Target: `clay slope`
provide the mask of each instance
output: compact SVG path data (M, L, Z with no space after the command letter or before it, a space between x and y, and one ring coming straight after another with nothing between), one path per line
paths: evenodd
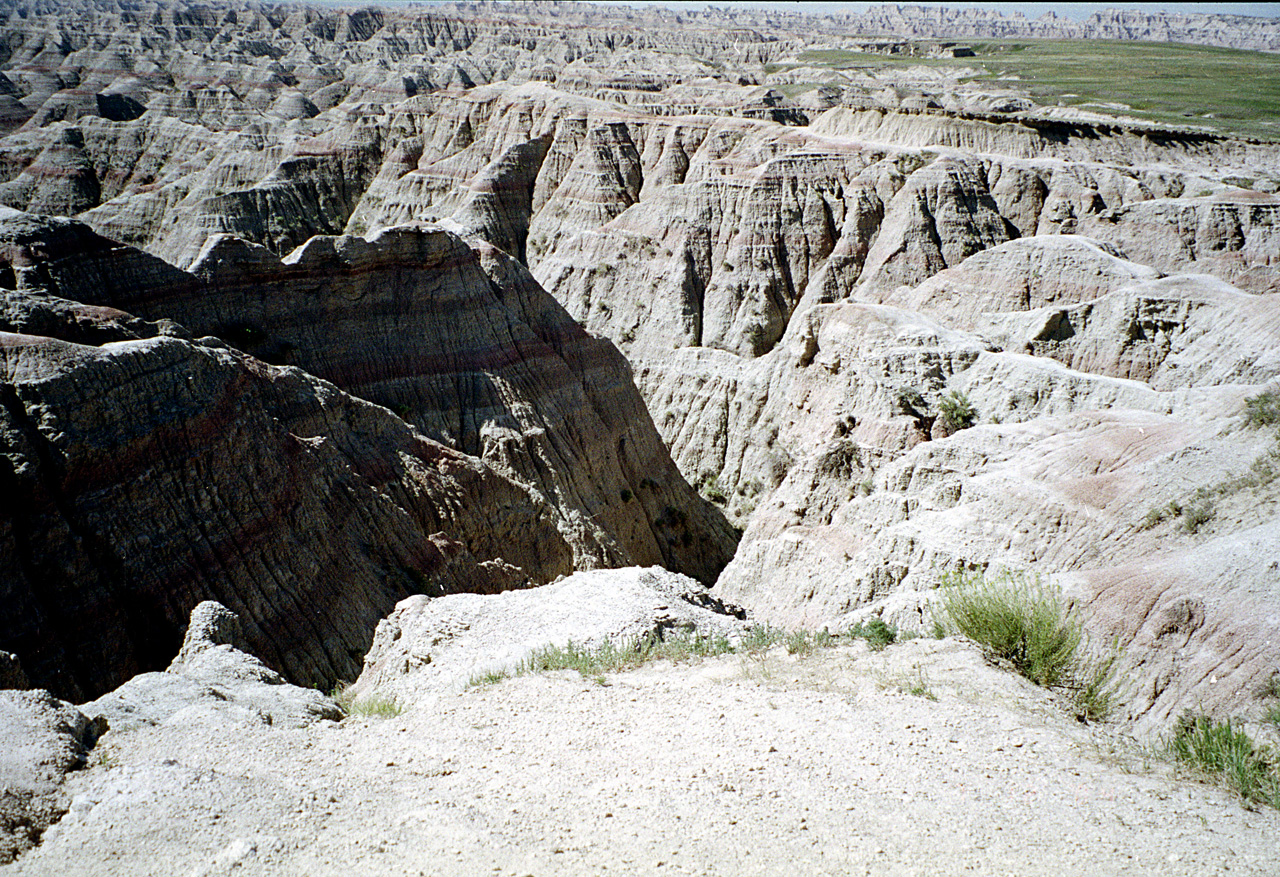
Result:
M907 628L930 630L934 587L955 570L1026 570L1061 582L1081 604L1099 642L1116 640L1136 674L1129 715L1150 728L1164 725L1190 704L1223 712L1255 710L1255 692L1278 665L1274 568L1277 451L1274 430L1245 427L1243 400L1275 387L1280 373L1280 304L1204 276L1158 277L1151 269L1120 259L1095 241L1055 236L1016 241L985 251L915 287L902 287L881 302L816 305L782 347L749 373L761 401L754 420L774 419L779 443L793 460L779 487L755 510L738 553L716 586L719 594L781 624L838 627L876 613ZM979 412L981 425L956 432L939 421L940 399L949 392L963 392Z

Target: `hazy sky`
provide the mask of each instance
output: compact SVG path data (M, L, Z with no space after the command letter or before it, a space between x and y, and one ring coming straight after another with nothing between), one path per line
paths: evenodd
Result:
M1220 13L1280 18L1280 3L1137 3L1118 0L1107 3L1073 3L929 2L925 0L900 0L895 5L908 5L994 8L1006 13L1015 9L1031 19L1050 11L1064 17L1082 19L1096 11L1107 9L1141 9L1145 11ZM863 12L869 6L887 5L883 2L816 2L778 3L765 0L594 0L594 2L618 3L636 6L663 6L675 9L697 9L712 5L722 8L737 6L772 6L816 12Z

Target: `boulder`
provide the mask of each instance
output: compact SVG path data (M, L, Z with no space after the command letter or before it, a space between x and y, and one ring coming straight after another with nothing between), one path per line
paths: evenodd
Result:
M65 813L69 804L60 789L63 777L69 772L83 766L87 755L105 726L44 690L18 691L0 689L0 865L8 864L24 852L39 843L44 831Z
M243 649L247 648L239 617L215 601L205 601L194 607L181 650L165 672L139 674L119 688L81 707L85 714L103 720L115 731L170 722L221 721L235 723L249 722L280 727L300 727L322 719L339 720L345 715L338 704L318 691L287 684L281 676Z
M363 670L350 692L356 699L375 693L409 702L435 691L459 689L486 674L515 672L534 651L548 646L594 648L608 641L623 647L650 637L683 636L738 637L748 628L743 611L711 598L693 579L655 567L580 572L539 589L485 596L411 597L401 602L379 626Z

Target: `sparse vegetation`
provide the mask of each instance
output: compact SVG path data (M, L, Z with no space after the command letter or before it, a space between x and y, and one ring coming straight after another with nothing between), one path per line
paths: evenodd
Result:
M339 682L330 695L349 716L357 716L379 718L388 718L399 716L404 710L404 706L397 699L374 692L363 697L357 697L349 684Z
M941 399L938 404L938 419L940 423L950 428L953 432L972 427L976 421L977 412L966 394L953 390Z
M1174 500L1164 506L1152 509L1148 511L1140 525L1141 530L1151 529L1168 520L1181 516L1183 510L1181 504Z
M844 634L835 634L826 630L786 632L769 626L755 625L749 628L735 641L723 635L707 636L683 633L665 636L651 635L621 642L607 640L600 645L589 647L570 642L563 646L549 645L533 652L512 671L487 671L471 678L469 684L474 687L494 684L510 677L563 670L577 670L582 676L603 682L605 674L627 671L660 660L677 662L729 654L757 655L779 644L783 644L789 654L802 656L857 639L864 639L873 651L879 651L900 639L897 629L877 617L860 623Z
M1075 683L1070 690L1070 698L1077 716L1087 722L1104 721L1113 714L1118 704L1121 688L1121 682L1118 670L1119 650L1113 647L1108 654L1095 657L1079 657L1073 674Z
M650 635L617 643L609 639L597 646L589 647L570 642L563 646L549 645L534 651L512 671L490 671L472 678L469 684L476 686L493 684L509 677L564 670L575 670L585 677L599 679L605 674L630 670L658 660L681 661L726 654L758 652L774 645L785 637L781 631L763 626L753 626L735 643L726 636L681 635L665 636Z
M829 647L837 643L837 637L824 630L814 632L801 630L790 633L786 637L785 642L788 653L793 654L808 655L816 649Z
M1259 698L1272 701L1265 709L1262 719L1263 724L1271 726L1275 731L1280 732L1280 673L1272 675L1262 687L1259 692Z
M1245 400L1246 412L1246 424L1251 427L1275 426L1280 425L1280 393L1269 391Z
M921 393L913 387L899 387L894 392L894 402L899 413L919 417L927 406Z
M907 682L905 689L906 693L933 701L937 699L926 676L922 667L915 665L916 674L915 677Z
M1103 658L1091 657L1081 622L1058 590L1025 573L1005 572L989 577L980 573L952 575L944 584L939 597L940 620L935 622L939 630L961 634L979 644L992 659L1008 662L1019 674L1044 687L1064 689L1069 695L1078 716L1087 721L1105 720L1115 706L1121 683L1118 673L1118 656L1115 652Z
M1168 743L1169 752L1178 762L1190 767L1211 780L1222 783L1237 793L1246 805L1264 803L1280 809L1280 759L1271 747L1258 744L1230 720L1220 722L1208 716L1192 712L1185 714L1180 718Z
M1195 534L1203 526L1211 520L1214 514L1214 502L1206 490L1200 489L1196 493L1191 502L1182 509L1183 529L1188 533Z
M849 637L864 639L872 651L880 651L897 641L898 637L897 628L888 624L881 617L873 617L867 621L856 624L848 633Z
M719 505L725 505L729 499L719 485L717 476L710 473L705 473L702 477L698 489L702 496L708 500Z

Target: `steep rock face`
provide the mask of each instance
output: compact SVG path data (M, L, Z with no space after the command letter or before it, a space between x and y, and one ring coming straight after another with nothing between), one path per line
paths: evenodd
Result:
M163 667L177 650L187 613L200 600L216 597L240 614L253 649L299 684L323 684L354 674L377 619L407 593L505 589L544 582L571 569L573 552L555 528L550 509L523 488L476 460L423 438L384 409L356 399L297 369L272 367L215 342L195 343L167 336L103 338L101 327L94 346L43 336L4 332L2 469L6 502L0 537L0 574L6 607L0 641L19 657L33 682L77 698L109 690L142 670ZM104 309L64 305L79 326L99 320Z
M1110 239L1132 258L1170 273L1193 271L1210 273L1252 293L1274 293L1280 291L1280 273L1277 269L1277 255L1280 251L1280 196L1238 190L1203 198L1161 199L1127 205L1111 212L1087 218L1080 226L1082 233Z
M81 123L90 133L91 161L114 192L111 199L84 214L84 219L105 235L141 246L176 265L190 265L210 237L229 233L285 253L316 234L333 234L343 231L376 171L382 150L381 133L360 116L318 122L286 139L285 143L245 149L239 132L215 132L160 115L129 124ZM134 168L128 178L120 179L119 167ZM71 214L78 211L46 211Z
M261 358L299 366L356 395L388 407L424 433L467 454L481 457L530 487L554 509L579 566L662 563L711 583L731 555L734 538L726 522L682 483L628 382L628 365L608 344L592 340L542 291L522 267L490 249L487 275L475 250L442 229L409 227L387 230L371 240L349 237L316 237L281 261L265 250L228 237L212 240L189 274L71 225L62 227L83 241L78 251L61 250L45 263L33 256L49 290L67 298L125 309L152 319L174 318L197 333L217 334ZM22 254L49 249L28 239L37 232L27 218L10 222L12 247Z
M891 74L802 63L813 48L915 51L911 45L850 43L859 21L890 29L1075 35L1077 23L902 8L842 19L742 10L681 15L631 9L621 18L593 7L434 8L425 14L260 8L130 11L88 2L12 15L0 29L0 117L20 126L0 144L0 201L74 212L97 231L189 269L184 272L74 235L38 256L16 248L12 284L41 289L112 288L92 312L68 303L9 308L28 327L55 318L92 344L104 331L155 334L169 316L275 362L299 364L392 408L428 434L485 459L546 502L579 565L660 559L710 580L724 558L715 515L663 475L669 465L650 431L615 352L569 325L538 284L591 331L618 344L680 469L749 532L725 581L760 613L803 624L876 612L919 624L934 564L1026 566L1054 576L1114 568L1068 538L1060 554L1039 534L1025 552L992 540L972 515L1020 521L1037 534L1040 489L1017 486L1035 462L1067 446L1129 446L1128 417L1142 430L1228 427L1241 398L1263 390L1274 373L1274 317L1275 237L1280 154L1272 143L1058 107L1040 107L1014 83L980 83L954 71L894 64ZM1080 507L1062 516L1096 545L1125 544L1115 564L1176 555L1181 531L1156 529L1131 540L1126 517ZM1194 34L1216 41L1235 24L1101 13L1089 34ZM1208 484L1192 429L1151 476L1167 486ZM1205 693L1202 683L1178 669L1137 712L1158 717ZM989 431L953 437L938 408L950 391L966 391ZM1184 645L1129 629L1153 680ZM1145 592L1128 583L1115 606L1160 602L1179 588L1162 572ZM423 345L393 315L421 313L445 342ZM1185 645L1226 666L1228 650L1196 634ZM382 228L433 221L469 240L466 247L441 233ZM1204 440L1243 466L1258 447ZM1123 467L1098 450L1075 473ZM1007 497L974 502L976 483L999 483ZM436 284L407 263L420 263L451 278ZM781 91L823 80L793 104ZM1225 708L1246 689L1235 683L1215 701ZM497 300L503 319L472 318ZM420 309L410 286L441 305ZM364 333L380 325L377 355Z
M913 285L983 249L1004 242L1009 236L981 171L971 163L952 159L939 159L913 174L887 208L876 240L868 253L862 274L864 285L871 287Z

